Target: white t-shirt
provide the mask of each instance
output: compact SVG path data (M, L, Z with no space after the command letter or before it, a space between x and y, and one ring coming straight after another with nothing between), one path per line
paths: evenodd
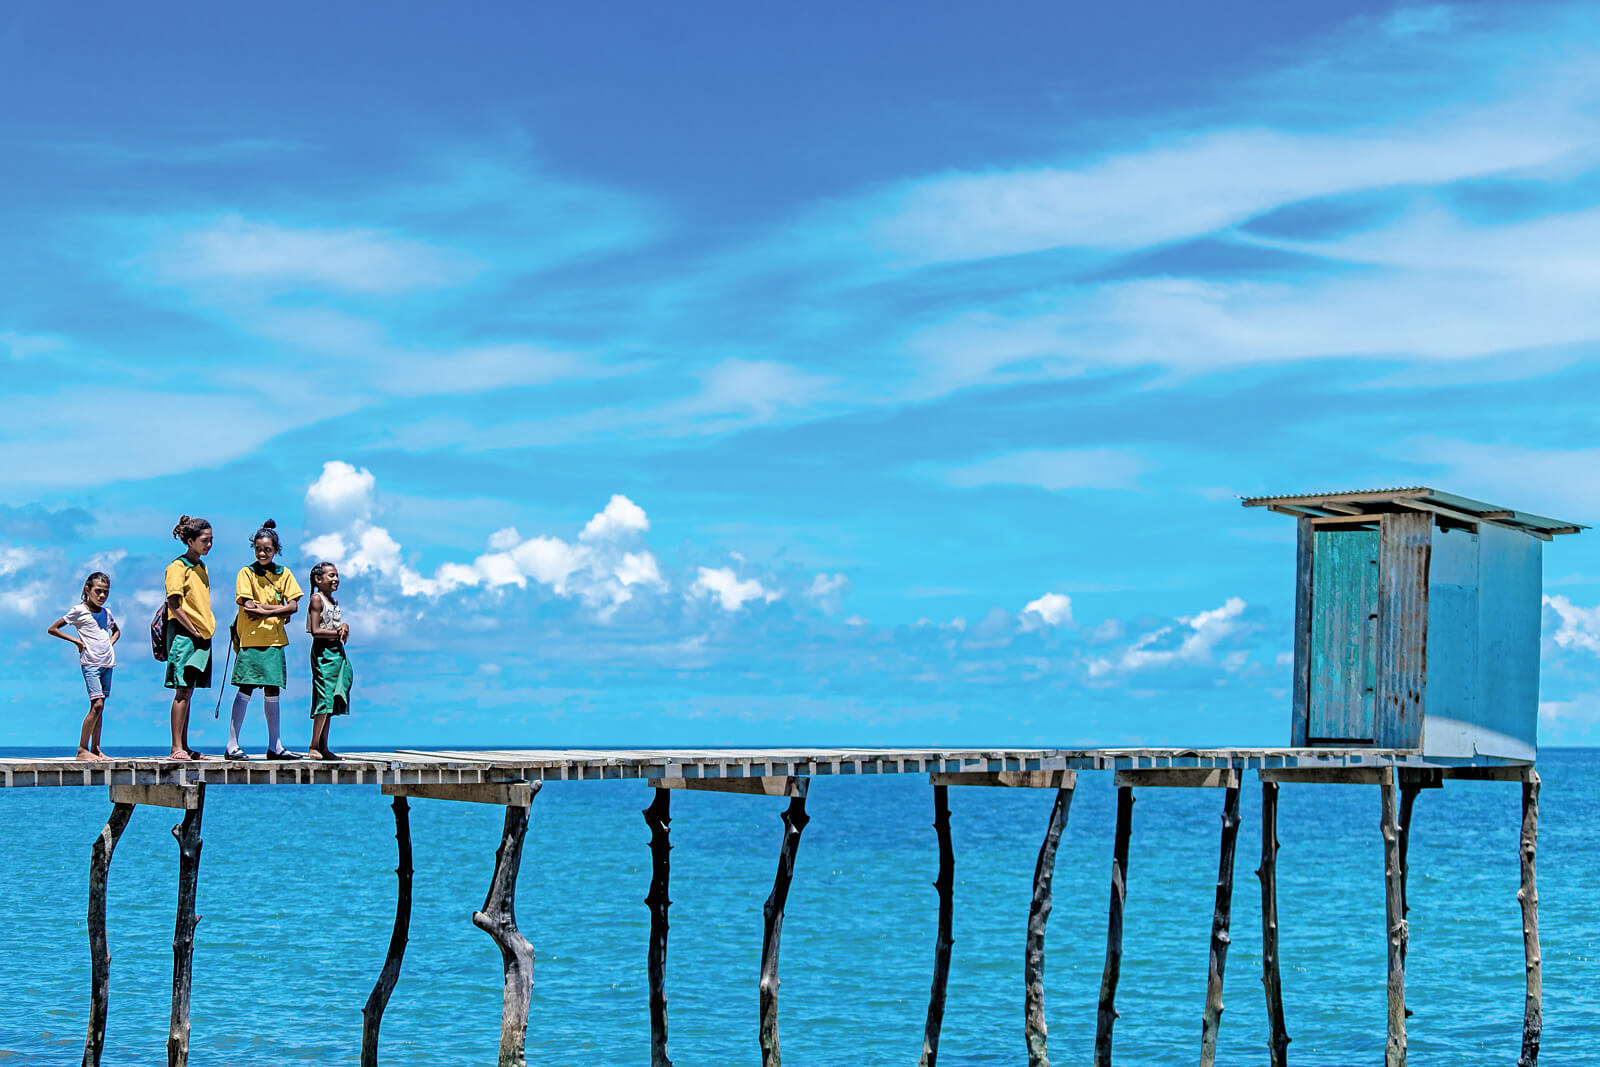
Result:
M107 668L115 666L115 656L111 633L112 629L117 623L108 606L97 612L91 611L86 604L79 602L71 607L63 616L66 622L76 627L84 644L80 657L80 665Z

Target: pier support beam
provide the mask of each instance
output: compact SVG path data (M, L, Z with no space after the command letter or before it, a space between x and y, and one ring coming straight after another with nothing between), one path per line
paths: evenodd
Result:
M805 808L808 779L799 778L787 808L782 814L784 833L774 885L763 909L764 927L759 989L760 1011L759 1039L764 1067L778 1067L781 1063L777 1011L779 944L788 891L792 879L796 854L801 834L809 821Z
M1269 1027L1269 1067L1287 1067L1287 1047L1292 1039L1287 1034L1283 1007L1279 952L1277 901L1276 895L1277 817L1279 784L1274 781L1262 781L1261 861L1256 873L1261 885L1263 938L1263 981Z
M411 911L413 878L412 846L409 824L409 806L405 795L394 795L392 804L398 853L397 874L397 903L391 938L380 974L363 1009L362 1044L360 1058L361 1067L378 1067L377 1050L382 1016L399 976L407 944Z
M1384 842L1388 957L1386 1067L1404 1067L1406 1060L1405 959L1407 950L1408 926L1404 914L1403 864L1401 859L1399 823L1397 816L1393 768L1382 768L1380 778L1381 802L1381 829Z
M650 930L647 958L648 1001L651 1032L651 1067L671 1067L668 1048L667 1000L664 987L669 925L668 921L670 862L670 789L656 788L652 803L643 810L644 819L651 831L652 877L645 902L650 912Z
M87 920L91 962L91 997L90 1014L82 1067L98 1067L102 1056L108 1010L110 967L110 957L106 933L106 896L109 867L115 848L134 810L134 804L116 802L105 826L95 840L92 850Z
M1523 1032L1518 1067L1536 1067L1542 1030L1542 966L1538 927L1538 898L1536 882L1536 858L1538 811L1538 799L1541 781L1533 766L1525 768L1522 782L1522 819L1519 845L1521 881L1517 896L1522 910L1526 976L1526 988Z
M1098 1006L1095 1044L1093 1061L1094 1067L1111 1067L1113 1028L1117 1015L1114 1005L1116 988L1120 977L1123 925L1132 812L1134 801L1132 785L1119 785L1115 829L1106 954Z
M193 932L201 917L195 913L199 864L202 846L201 829L205 786L200 784L192 787L164 787L182 789L183 821L171 830L179 846L179 887L173 946L174 959L171 1013L167 1045L169 1067L186 1067L188 1060L190 1029L190 1003L192 976ZM131 788L161 790L161 785ZM161 804L162 800L152 799L143 802ZM113 796L117 796L117 787L113 787Z
M504 805L505 813L501 842L497 850L493 875L482 909L472 915L473 924L488 933L502 953L504 976L501 1031L497 1067L525 1067L525 1049L535 952L516 924L514 909L516 884L531 803L542 787L542 782L501 782L434 784L382 784L383 795L437 799Z
M954 861L948 802L948 786L935 784L933 788L934 800L934 826L938 844L938 873L933 885L937 892L939 908L933 972L919 1067L935 1067L946 997L952 944L953 906L953 875Z
M1239 786L1236 782L1226 788L1223 807L1219 867L1209 959L1207 992L1202 1024L1201 1067L1211 1067L1215 1063L1217 1039L1223 1007L1222 998L1225 963L1230 942L1231 904L1236 841L1239 824Z
M978 772L934 772L929 777L934 787L959 786L1054 789L1056 794L1045 836L1040 848L1035 869L1024 953L1024 1032L1030 1067L1049 1067L1043 991L1045 934L1047 921L1053 906L1052 883L1059 841L1066 824L1076 780L1076 770L1054 770Z
M1049 1067L1047 1048L1047 1026L1044 1009L1044 956L1046 925L1053 906L1052 883L1059 841L1066 825L1076 782L1069 778L1068 784L1057 789L1046 832L1036 861L1024 956L1025 1001L1024 1006L1024 1034L1028 1052L1029 1067Z

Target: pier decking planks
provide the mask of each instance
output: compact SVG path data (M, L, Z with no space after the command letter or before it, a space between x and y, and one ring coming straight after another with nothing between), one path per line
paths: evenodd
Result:
M1083 770L1137 771L1170 768L1298 769L1320 768L1332 771L1388 767L1457 769L1453 760L1424 759L1413 750L1307 748L937 749L645 749L407 750L347 753L344 761L227 761L217 758L191 763L145 757L86 763L67 758L0 758L0 788L123 785L313 785L468 784L510 780L555 781L670 778L820 777L866 775ZM1518 760L1490 761L1509 769L1523 765Z

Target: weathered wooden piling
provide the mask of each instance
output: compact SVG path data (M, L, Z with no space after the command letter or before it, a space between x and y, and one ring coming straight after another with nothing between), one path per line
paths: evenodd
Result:
M504 969L503 1005L498 1067L525 1067L525 1048L535 952L517 927L514 910L516 878L519 872L522 847L529 819L529 804L506 804L501 844L497 850L493 877L482 908L471 916L474 924L489 934L501 951ZM541 783L529 783L529 801L539 790Z
M1519 846L1521 880L1517 896L1522 911L1526 978L1526 987L1523 1032L1518 1067L1536 1067L1542 1030L1542 965L1538 926L1538 898L1536 882L1536 867L1538 802L1541 780L1536 770L1530 766L1524 769L1522 781L1522 817Z
M186 1067L190 1040L190 1007L194 929L201 918L195 913L199 864L202 846L201 829L205 785L193 786L193 805L185 807L181 823L172 830L180 851L178 898L173 945L174 960L171 1013L167 1046L169 1067Z
M412 846L409 823L409 803L404 795L395 795L392 802L398 852L397 871L397 904L391 937L379 978L375 984L363 1009L362 1044L360 1059L361 1067L377 1067L379 1034L383 1013L399 977L408 940L412 900L413 877Z
M1223 808L1219 866L1209 958L1207 992L1202 1022L1201 1067L1211 1067L1215 1062L1217 1039L1223 1007L1222 999L1225 963L1231 939L1230 932L1234 859L1239 823L1239 786L1235 784L1226 788Z
M1286 1029L1283 1004L1280 968L1276 887L1276 857L1280 845L1276 835L1279 783L1265 779L1262 783L1262 814L1261 861L1255 873L1261 884L1263 940L1263 981L1269 1027L1269 1067L1287 1067L1287 1047L1291 1040Z
M788 892L793 875L796 854L801 835L809 820L805 808L808 779L802 778L797 781L788 806L781 816L784 832L774 886L763 908L764 929L759 988L759 1039L764 1067L778 1067L781 1063L777 1010L779 950L782 925Z
M655 788L653 802L642 811L651 832L652 877L645 902L650 912L650 931L647 955L648 1002L651 1033L651 1067L672 1067L668 1052L667 998L665 992L665 972L669 925L668 921L670 862L670 789Z
M1024 956L1024 1032L1030 1067L1049 1067L1047 1044L1048 1029L1044 1009L1044 955L1046 926L1053 907L1053 876L1060 839L1066 825L1074 790L1073 784L1057 789L1045 835L1039 851L1034 874Z
M1095 1067L1111 1067L1113 1026L1118 1017L1115 1007L1115 995L1120 975L1124 911L1132 812L1134 800L1132 786L1119 786L1118 791L1105 962L1097 1011L1097 1023L1093 1063Z
M1384 839L1388 957L1387 999L1388 1009L1385 1067L1404 1067L1406 1060L1405 961L1409 929L1404 914L1402 865L1400 856L1399 825L1396 807L1394 770L1390 766L1380 771L1379 782L1381 794L1381 831Z
M935 819L933 824L938 842L938 873L934 883L939 905L933 972L922 1047L918 1062L920 1067L935 1067L945 1005L952 945L953 907L953 875L954 861L947 786L937 784L933 787Z
M109 867L115 848L134 810L132 803L117 803L92 848L87 920L91 962L91 1006L82 1067L98 1067L103 1051L108 1012L110 957L106 932L106 896Z

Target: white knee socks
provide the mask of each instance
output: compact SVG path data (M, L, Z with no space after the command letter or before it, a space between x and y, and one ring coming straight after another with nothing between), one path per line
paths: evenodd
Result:
M227 751L234 752L241 750L240 733L246 717L249 699L249 694L243 691L238 691L233 702L227 746Z
M264 707L269 733L268 751L275 753L281 751L283 747L280 737L280 698L276 696L264 696Z

